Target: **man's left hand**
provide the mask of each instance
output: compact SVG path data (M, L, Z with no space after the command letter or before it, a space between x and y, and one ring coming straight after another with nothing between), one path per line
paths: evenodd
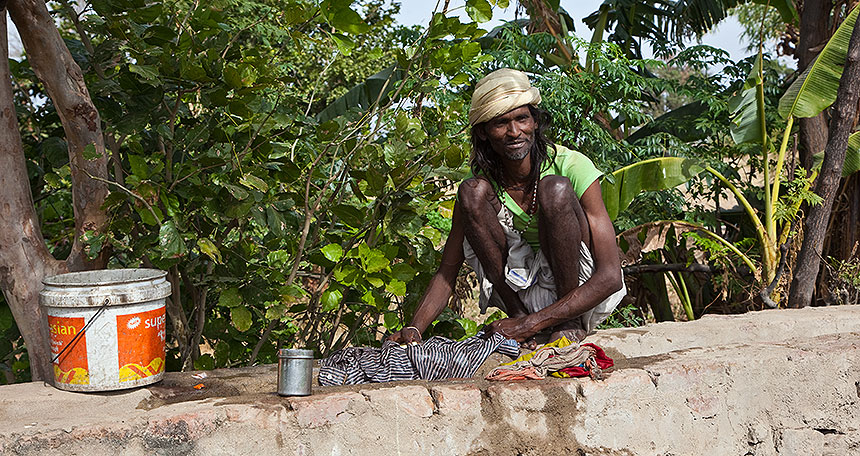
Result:
M490 336L494 333L498 333L507 338L516 340L518 342L522 343L530 339L535 334L526 328L526 316L521 317L507 318L495 321L485 328L485 333Z

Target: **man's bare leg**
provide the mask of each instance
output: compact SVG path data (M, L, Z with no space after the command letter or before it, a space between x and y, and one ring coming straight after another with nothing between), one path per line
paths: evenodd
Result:
M569 179L561 176L552 175L544 177L540 182L538 190L539 208L538 226L541 249L548 261L553 274L558 297L563 296L579 286L580 262L580 251L581 241L590 246L590 233L587 219ZM572 341L581 341L586 335L585 327L578 317L567 322L555 325L549 341L553 341L563 336Z
M525 307L517 294L505 281L505 267L508 255L508 245L503 229L497 217L501 204L492 186L486 179L474 177L465 181L459 186L458 199L463 211L465 224L465 236L472 248L484 271L485 275L490 281L504 303L509 317L520 317L526 314Z

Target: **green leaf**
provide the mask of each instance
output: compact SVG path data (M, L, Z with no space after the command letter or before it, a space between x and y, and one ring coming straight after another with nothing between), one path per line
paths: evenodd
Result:
M201 238L197 240L197 245L201 252L210 257L214 261L218 264L222 264L222 257L220 252L216 245L212 241L207 238Z
M161 202L164 206L168 216L173 217L179 214L180 210L180 205L179 200L175 194L171 194L166 192L163 192L159 194Z
M337 244L329 244L322 248L321 250L324 256L329 260L336 263L342 258L343 254L343 250L341 246Z
M209 354L204 354L194 361L194 370L210 370L214 369L215 365L215 361L213 357Z
M152 207L152 208L141 205L135 207L135 210L141 218L141 221L145 224L153 226L159 224L161 219L162 219L163 215L158 207Z
M480 23L486 22L492 19L492 8L490 4L487 0L466 0L466 12L473 21Z
M392 279L385 288L387 292L394 294L394 295L402 297L406 295L406 284L400 280Z
M221 292L218 302L219 306L234 308L242 304L243 300L239 292L238 288L232 287Z
M740 93L731 98L729 102L729 108L731 115L730 133L736 144L751 142L762 141L764 136L762 131L760 113L757 102L757 92L763 83L761 76L762 72L762 55L759 53Z
M369 274L380 271L388 266L391 262L385 256L383 252L379 250L371 248L365 244L359 244L359 256L361 260L364 271Z
M336 280L344 285L349 286L354 285L359 276L359 270L355 266L349 265L343 265L334 269L334 276L335 280Z
M276 251L269 252L267 256L267 262L269 266L276 269L280 269L284 267L290 258L290 252L286 250L274 250Z
M791 115L798 118L814 117L835 101L840 80L847 56L848 46L852 32L860 10L856 6L842 23L811 65L794 81L779 101L779 113L784 119Z
M464 338L474 336L477 332L477 323L470 319L465 318L461 318L456 320L461 326L465 332Z
M343 297L342 291L335 289L331 289L326 290L321 297L322 311L325 312L329 312L334 310L338 308Z
M661 115L637 130L626 138L626 142L633 143L638 140L657 133L665 132L677 137L685 142L689 142L701 140L707 137L707 132L698 125L703 113L707 112L708 108L707 104L702 101L695 101L679 107Z
M249 192L246 190L234 185L229 184L225 184L224 187L230 192L232 196L238 200L243 200L249 196Z
M231 309L231 319L233 324L235 328L241 332L247 331L252 325L252 316L250 311L245 307L235 307Z
M353 0L324 0L320 6L321 11L328 23L337 29L347 33L360 34L369 30L369 26L364 22L359 14L350 8Z
M391 266L391 276L395 279L403 282L407 282L411 281L414 277L416 273L414 268L408 264L402 263L398 263Z
M147 81L157 81L160 75L157 68L153 66L149 65L141 65L129 64L129 71L136 74L140 76Z
M243 87L241 75L240 71L233 65L229 65L224 68L223 75L224 81L229 85L234 88L239 88Z
M128 158L130 165L132 174L140 178L141 180L149 178L149 166L146 161L144 157L136 155L130 154L129 153Z
M350 110L356 108L362 110L367 109L378 100L382 103L388 102L388 93L394 90L404 74L402 70L396 68L395 64L369 77L366 81L353 87L344 95L334 100L317 115L317 120L321 123L335 118L345 114Z
M268 191L269 187L267 183L262 179L252 174L247 173L240 179L240 183L244 185L249 188L253 188L265 193Z
M399 318L396 314L392 312L384 313L383 322L385 328L389 331L394 331L401 326L401 322Z
M622 168L612 173L613 183L606 175L601 181L601 188L603 199L610 217L613 221L620 212L627 208L631 201L642 191L652 191L672 188L687 181L704 169L696 160L677 157L663 157L641 161Z
M376 293L371 290L368 290L362 295L361 300L369 305L377 308L381 308L383 304L388 304L385 300L381 299L380 295Z
M842 177L847 177L859 171L860 171L860 131L856 131L848 138L848 147L846 151L846 155L842 171Z
M286 305L282 303L278 303L267 308L265 316L267 320L277 320L284 316L287 311Z
M468 62L478 56L481 52L481 45L476 42L471 42L464 45L462 49L463 61Z
M340 204L331 208L331 212L340 219L340 221L349 226L355 228L360 227L365 220L365 214L360 210L352 206L344 204Z
M333 41L340 52L344 55L348 56L355 47L354 41L347 36L342 34L336 33L329 34Z
M373 287L378 288L379 288L385 285L385 283L381 278L373 276L369 276L365 278Z
M174 221L170 220L162 224L159 231L159 245L162 250L162 254L164 258L175 258L183 256L186 252L186 246L182 234L176 226Z
M83 152L83 158L88 161L99 159L103 154L97 151L94 143L90 143L85 146Z

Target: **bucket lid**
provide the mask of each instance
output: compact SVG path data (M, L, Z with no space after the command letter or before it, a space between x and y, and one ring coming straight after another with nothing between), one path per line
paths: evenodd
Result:
M138 268L128 269L106 269L76 272L55 275L46 277L42 282L46 285L60 287L90 287L94 286L124 284L149 281L166 277L166 271L156 269Z
M308 358L313 359L314 354L313 350L307 349L289 349L285 348L283 349L279 349L278 356L280 358Z
M161 300L171 294L171 284L165 279L167 272L156 269L107 269L69 273L46 277L42 282L46 285L40 293L40 303L47 307L100 307L107 301L112 306L133 304Z

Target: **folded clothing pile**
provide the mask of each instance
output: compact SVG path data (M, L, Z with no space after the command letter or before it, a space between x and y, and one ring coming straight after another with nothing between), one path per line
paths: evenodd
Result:
M486 376L487 380L501 381L510 380L543 379L549 374L558 377L576 377L589 376L593 379L603 379L603 369L608 369L614 365L613 360L605 355L604 351L599 347L590 343L579 344L570 342L567 338L563 337L555 341L545 345L532 352L522 356L513 362L497 367Z

